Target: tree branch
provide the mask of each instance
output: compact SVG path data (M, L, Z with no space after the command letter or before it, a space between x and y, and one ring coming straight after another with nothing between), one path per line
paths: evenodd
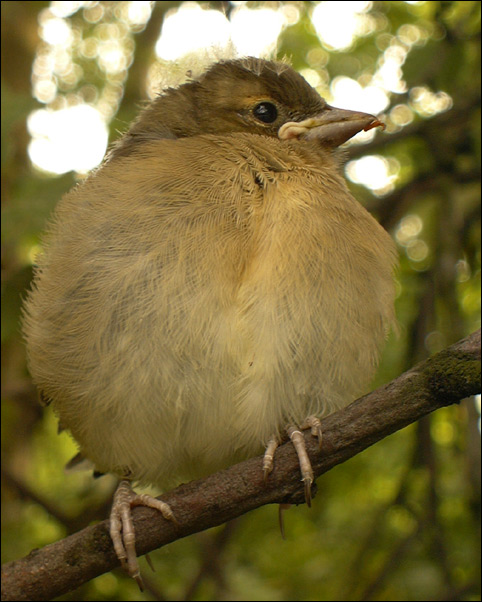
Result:
M323 420L323 448L318 452L317 442L308 434L304 435L315 475L319 476L385 437L441 407L455 403L466 397L480 392L480 330L416 366L399 377ZM133 511L137 540L137 552L141 555L187 535L218 525L268 503L302 503L304 499L297 458L291 444L286 444L277 449L274 470L264 483L261 456L251 459L201 480L183 485L160 497L170 505L179 524L164 520L157 511L146 508L137 508ZM4 565L2 569L2 600L50 600L119 565L113 550L106 520L39 550L33 550L27 557Z

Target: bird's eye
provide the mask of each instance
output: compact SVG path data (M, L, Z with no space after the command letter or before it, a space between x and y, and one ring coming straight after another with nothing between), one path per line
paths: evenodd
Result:
M277 109L275 105L269 102L262 102L253 107L253 115L259 120L265 123L273 123L276 119L278 115Z

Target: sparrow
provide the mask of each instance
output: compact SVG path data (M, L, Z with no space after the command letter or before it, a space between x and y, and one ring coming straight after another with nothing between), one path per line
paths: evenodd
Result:
M275 449L287 433L297 450L308 503L313 475L300 430L308 428L321 440L321 418L351 402L366 389L375 371L381 349L394 320L396 249L389 235L351 195L342 174L338 147L358 132L383 125L374 115L331 107L299 74L285 62L245 58L217 61L201 75L175 88L167 88L148 106L109 153L102 166L60 200L48 229L31 290L24 304L23 326L30 372L43 397L51 401L63 428L69 429L83 455L101 472L110 472L121 477L110 519L110 530L116 552L126 571L141 584L130 512L131 506L143 504L158 508L166 519L176 520L169 506L150 496L136 496L130 483L153 484L164 489L191 478L198 478L265 451L263 470L267 479L273 466Z

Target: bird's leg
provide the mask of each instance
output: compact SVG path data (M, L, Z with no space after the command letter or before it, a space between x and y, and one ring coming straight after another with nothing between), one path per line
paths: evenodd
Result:
M137 559L135 545L135 531L132 519L131 509L136 506L145 506L159 510L164 518L176 522L175 518L169 505L147 494L137 494L133 491L129 480L121 479L114 496L110 517L110 534L116 554L123 568L129 576L135 579L142 592L143 584Z
M305 492L305 500L309 508L311 505L311 488L314 478L310 460L306 451L306 447L304 437L300 429L291 425L287 427L287 433L291 440L298 456L301 474Z
M305 499L308 506L311 506L311 488L314 478L312 467L306 449L305 440L301 430L310 428L313 436L317 437L319 446L321 449L322 439L322 430L320 420L314 416L309 416L299 428L293 425L286 426L286 431L294 446L298 456L301 473L305 491ZM274 453L280 442L278 437L274 436L268 441L265 452L263 462L263 471L265 480L272 470L273 466Z

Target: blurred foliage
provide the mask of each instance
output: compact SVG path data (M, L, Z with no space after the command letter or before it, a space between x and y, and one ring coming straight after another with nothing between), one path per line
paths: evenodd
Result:
M151 575L141 560L148 587L142 599L175 600L480 600L480 419L473 399L447 408L390 437L318 479L319 492L312 509L297 507L285 513L287 541L280 539L275 507L264 507L225 526L177 542L151 555L157 572ZM388 381L421 359L468 334L479 326L480 288L480 2L379 2L366 3L374 27L342 52L323 47L310 19L315 2L248 2L248 6L296 7L299 20L281 33L278 55L289 55L296 69L314 69L320 73L320 92L329 95L329 82L339 75L363 79L381 66L386 49L398 43L407 51L401 67L407 90L391 94L386 116L387 132L368 144L349 147L352 159L370 153L385 157L399 166L393 190L375 197L365 187L353 184L354 193L380 220L399 243L401 261L397 307L401 334L390 337L375 385ZM31 278L31 253L57 200L74 182L73 174L52 178L33 169L28 159L26 117L38 104L31 95L31 68L39 44L37 19L49 2L2 2L2 411L2 560L11 561L107 515L114 482L109 476L94 481L89 474L64 474L62 467L76 450L67 434L57 435L53 412L40 410L25 364L25 354L19 332L20 303ZM145 97L143 83L154 56L154 46L167 10L179 7L180 2L157 2L147 26L131 33L136 46L124 73L115 84L121 90L111 123L112 139L136 113ZM137 600L141 597L134 582L118 571L101 576L62 600ZM100 90L106 85L105 74L94 61L76 57L83 74L66 92L76 91L86 84ZM442 92L453 100L451 111L427 113L418 99ZM123 2L101 2L105 19L113 23ZM69 17L86 36L91 26L82 8ZM230 14L234 7L230 2L199 2ZM401 107L411 115L410 122L400 126L395 118Z

